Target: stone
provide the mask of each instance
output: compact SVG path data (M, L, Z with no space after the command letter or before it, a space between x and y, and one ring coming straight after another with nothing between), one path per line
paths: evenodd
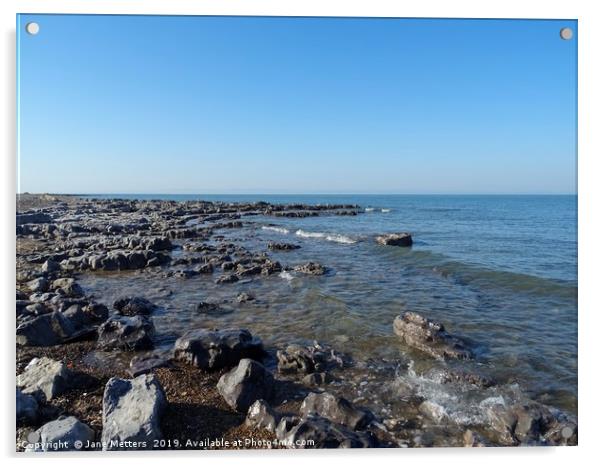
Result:
M18 345L25 346L50 346L59 344L76 335L76 329L71 321L60 312L55 311L24 322L19 325L16 330L16 341Z
M245 292L243 292L238 294L236 299L238 303L243 303L247 302L252 301L256 298L255 297L253 294Z
M272 393L274 381L272 376L261 363L248 358L240 359L238 366L222 376L219 380L217 385L217 389L229 406L237 411L246 413L254 402L260 399L269 399Z
M149 315L158 309L158 306L157 306L145 298L138 296L131 296L127 297L123 297L116 300L113 304L113 308L121 315L127 316L144 315Z
M419 405L419 411L437 423L441 423L447 419L448 415L443 406L435 402L428 400L426 400Z
M413 240L411 234L403 232L405 233L397 233L380 235L375 238L376 242L382 245L392 246L407 247L412 246Z
M326 360L326 354L313 347L306 347L296 344L292 344L287 346L285 350L277 350L278 372L285 374L309 374L321 369L324 365Z
M310 393L303 401L299 410L300 414L304 417L315 415L325 418L335 423L343 425L353 430L359 430L364 429L374 420L374 416L369 410L365 409L356 408L346 399L327 392L322 393Z
M52 289L65 296L74 297L79 297L84 296L84 292L80 285L77 284L73 278L61 278L53 281L51 287Z
M447 333L443 325L437 322L433 321L413 312L407 312L402 315L397 316L394 320L393 325L394 332L409 346L419 350L437 359L469 359L474 357L473 353L462 340Z
M38 403L34 396L25 394L18 388L16 388L16 416L17 422L23 422L28 424L32 424L36 422L38 417Z
M69 388L72 375L64 363L60 361L56 361L46 357L32 359L26 367L23 373L17 376L17 387L20 388L23 394L34 396L38 401L49 401L62 394Z
M289 251L299 249L301 246L294 244L289 243L273 242L269 242L268 245L268 249L278 251Z
M307 375L302 379L302 383L309 386L319 386L327 384L331 382L332 380L331 376L325 372L314 372Z
M89 442L93 442L95 437L95 432L87 425L83 423L73 416L62 416L57 419L47 423L37 430L36 433L39 440L27 447L25 451L30 452L61 451L82 450Z
M236 365L243 358L259 359L264 356L263 346L260 339L252 336L248 330L244 329L227 328L220 330L199 329L190 331L177 340L174 347L174 358L188 363L204 370L215 370Z
M219 313L223 312L223 310L219 304L217 303L202 301L197 306L197 312L211 314Z
M162 354L152 353L154 354L138 355L133 357L130 362L128 371L132 377L136 377L142 374L152 372L155 368L166 367L170 365L169 357Z
M316 416L310 416L302 420L288 419L282 419L277 429L277 433L279 440L285 444L288 448L303 449L348 448L369 448L378 446L375 438L368 432L355 432L348 429L341 425L335 424L327 419ZM292 427L287 429L287 424Z
M217 278L215 281L216 284L228 284L237 282L239 279L237 275L233 274L224 274Z
M264 429L270 432L274 433L280 421L281 416L277 413L274 410L264 399L258 399L249 408L245 422L249 427Z
M43 277L40 277L27 282L27 287L33 292L44 292L48 291L49 287L49 283L47 279Z
M44 273L52 273L57 272L61 270L60 264L52 259L48 259L43 263L41 267L41 271Z
M130 351L149 349L153 348L153 344L154 326L152 320L144 316L137 315L135 316L116 316L109 319L98 327L98 347L104 350L109 350L118 349Z
M36 224L47 223L52 222L52 217L46 213L38 212L33 213L28 213L16 214L16 225L18 226L28 224Z
M111 378L106 385L103 397L103 422L102 439L104 443L103 450L149 449L153 449L153 442L163 438L160 426L162 415L166 407L167 403L163 389L155 375L145 374L132 379Z
M325 275L326 271L325 267L320 264L316 262L309 262L297 266L293 269L298 272L310 275Z
M490 442L487 441L484 437L477 433L469 429L463 433L463 439L464 447L483 447L492 446Z

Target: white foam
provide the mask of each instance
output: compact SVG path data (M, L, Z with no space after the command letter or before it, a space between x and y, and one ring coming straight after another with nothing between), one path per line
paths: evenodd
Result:
M371 212L375 210L376 209L372 207L369 207L365 208L366 213L367 212Z
M294 278L293 275L286 271L282 271L279 275L279 277L284 279L288 281L290 281Z
M382 209L381 210L382 213L387 213L391 212L391 209L384 208Z
M271 226L262 226L261 228L264 230L274 231L280 233L284 234L288 234L289 232L289 230L285 228L281 227Z
M306 238L311 238L322 239L343 244L353 244L358 241L345 235L337 234L329 234L321 232L309 232L299 229L294 233L298 236Z

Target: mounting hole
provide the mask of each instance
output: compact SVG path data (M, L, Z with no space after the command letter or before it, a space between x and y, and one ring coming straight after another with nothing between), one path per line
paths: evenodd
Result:
M571 40L573 36L573 31L571 28L565 27L560 30L560 37L564 40Z
M31 23L27 23L25 27L26 32L31 35L37 35L40 29L39 24L35 22L29 22Z

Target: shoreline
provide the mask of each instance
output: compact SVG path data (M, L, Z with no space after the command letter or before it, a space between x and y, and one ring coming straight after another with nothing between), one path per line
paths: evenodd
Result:
M218 284L235 287L246 280L259 280L291 270L309 276L324 276L329 265L311 262L292 267L271 258L271 251L292 249L290 243L274 243L264 254L253 253L245 247L243 232L249 225L248 219L258 214L291 219L325 215L360 215L364 211L357 205L328 206L257 203L218 203L188 200L183 206L174 201L94 200L70 195L19 195L17 202L17 308L18 322L17 375L22 375L33 357L62 361L71 373L69 388L52 400L38 400L39 415L17 431L18 436L52 421L60 414L73 415L94 430L94 439L99 440L102 430L103 391L112 376L132 380L131 373L90 365L85 356L96 348L107 320L116 318L130 325L130 318L152 322L154 311L150 304L145 312L102 309L77 283L81 274L120 274L124 270L147 273L160 284L161 273L183 273L184 277L213 276ZM152 374L165 393L162 416L155 428L164 439L204 438L207 432L233 441L246 436L269 441L300 438L300 424L318 444L346 446L439 446L431 432L448 430L452 446L577 444L577 420L534 401L524 406L491 407L491 425L466 429L445 418L438 407L419 399L409 399L408 410L414 417L392 421L370 412L370 422L362 403L334 409L324 399L331 390L330 378L343 379L354 361L346 361L329 342L321 342L323 346L282 348L268 347L261 357L244 351L219 368L201 369L171 355L158 366L150 365L144 373ZM275 393L262 393L271 399L258 418L252 418L245 409L234 409L217 387L221 378L251 355L269 368L262 378L274 378ZM398 321L395 332L408 347L436 358L470 358L470 348L442 327L432 344L422 331L439 324L410 316ZM78 321L79 328L66 335L43 335L54 345L45 347L39 328L30 322L48 317ZM472 373L450 372L443 375L457 384L484 385L491 383ZM198 255L199 261L174 257L173 251L182 249ZM406 247L412 244L398 237L397 244L383 240L382 247ZM122 335L110 335L112 345L123 349ZM152 345L152 336L136 340L135 345ZM94 219L98 212L110 217L110 224ZM238 236L239 243L224 238L224 230ZM254 297L238 295L239 303ZM204 312L215 310L210 301ZM225 345L225 354L233 349ZM194 344L205 344L200 338ZM134 332L144 333L139 326ZM129 356L137 352L123 351Z

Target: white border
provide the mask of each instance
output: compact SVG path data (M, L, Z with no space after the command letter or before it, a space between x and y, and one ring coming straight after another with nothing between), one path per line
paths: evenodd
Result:
M538 1L516 0L496 1L454 0L428 0L407 2L378 0L307 0L301 1L253 0L214 1L171 0L2 0L2 87L4 108L1 114L4 155L2 162L2 228L0 281L4 322L2 398L4 402L2 429L2 449L5 456L14 456L14 331L14 303L13 284L15 277L14 195L15 191L15 13L197 14L216 15L453 17L502 18L562 18L579 20L579 320L579 446L571 448L482 449L478 451L459 449L399 450L386 451L254 452L202 452L167 454L127 454L128 458L121 457L119 461L141 461L157 464L168 460L212 464L239 461L286 465L342 461L358 464L376 460L380 463L397 465L410 461L422 464L456 462L466 465L473 464L543 463L547 465L588 462L598 457L596 449L602 415L599 398L600 386L600 351L596 341L602 328L600 302L597 291L600 273L596 258L601 260L600 202L599 159L602 154L600 142L600 121L602 75L599 56L602 43L602 24L597 14L595 1ZM82 455L48 455L44 461L60 464L85 461L94 464L105 463L116 455Z

